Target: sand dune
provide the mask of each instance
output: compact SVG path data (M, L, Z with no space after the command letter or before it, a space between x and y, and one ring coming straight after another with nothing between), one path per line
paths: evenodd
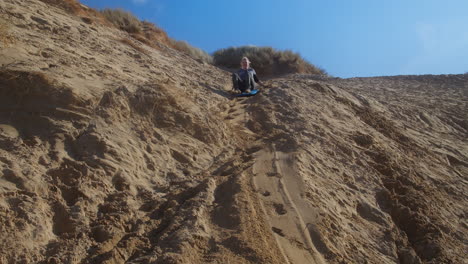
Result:
M1 48L0 92L0 263L466 263L467 242L468 108L468 75L410 76L341 79L307 75L291 75L271 79L258 96L239 99L230 98L230 74L161 45L159 49L148 47L116 29L92 23L36 0L5 0L0 5L0 16L9 22L16 44Z

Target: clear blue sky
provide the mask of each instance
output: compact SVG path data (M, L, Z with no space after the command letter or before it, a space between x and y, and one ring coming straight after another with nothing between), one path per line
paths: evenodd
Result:
M184 40L210 53L221 48L244 45L269 46L279 49L289 49L299 53L310 62L324 68L331 74L338 77L371 76L409 74L454 74L468 72L468 0L334 0L293 0L289 1L271 0L234 1L214 0L81 0L82 3L94 8L101 9L106 7L127 9L141 19L151 21L167 31L170 36L179 40Z

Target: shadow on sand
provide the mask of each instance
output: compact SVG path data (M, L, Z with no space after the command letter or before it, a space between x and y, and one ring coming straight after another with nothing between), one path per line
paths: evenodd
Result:
M235 97L229 91L216 89L211 87L207 85L204 85L203 87L214 93L224 97L228 99L231 99Z

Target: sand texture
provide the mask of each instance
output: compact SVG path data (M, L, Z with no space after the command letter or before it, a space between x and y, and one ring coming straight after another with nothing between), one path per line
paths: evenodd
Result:
M379 263L467 263L468 241L468 75L406 76L343 79L298 74L272 78L256 97L233 99L230 94L230 73L163 46L149 47L117 29L95 23L35 0L3 0L0 4L0 17L8 23L12 42L2 44L0 62L0 263Z

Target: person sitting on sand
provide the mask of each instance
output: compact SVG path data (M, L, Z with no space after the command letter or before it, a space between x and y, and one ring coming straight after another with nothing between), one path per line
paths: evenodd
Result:
M242 93L249 93L253 90L255 89L255 83L258 83L263 86L263 84L258 78L254 69L250 67L250 62L248 58L247 57L243 57L240 64L241 64L241 68L237 72L232 74L233 85L233 89L236 91L240 91Z

